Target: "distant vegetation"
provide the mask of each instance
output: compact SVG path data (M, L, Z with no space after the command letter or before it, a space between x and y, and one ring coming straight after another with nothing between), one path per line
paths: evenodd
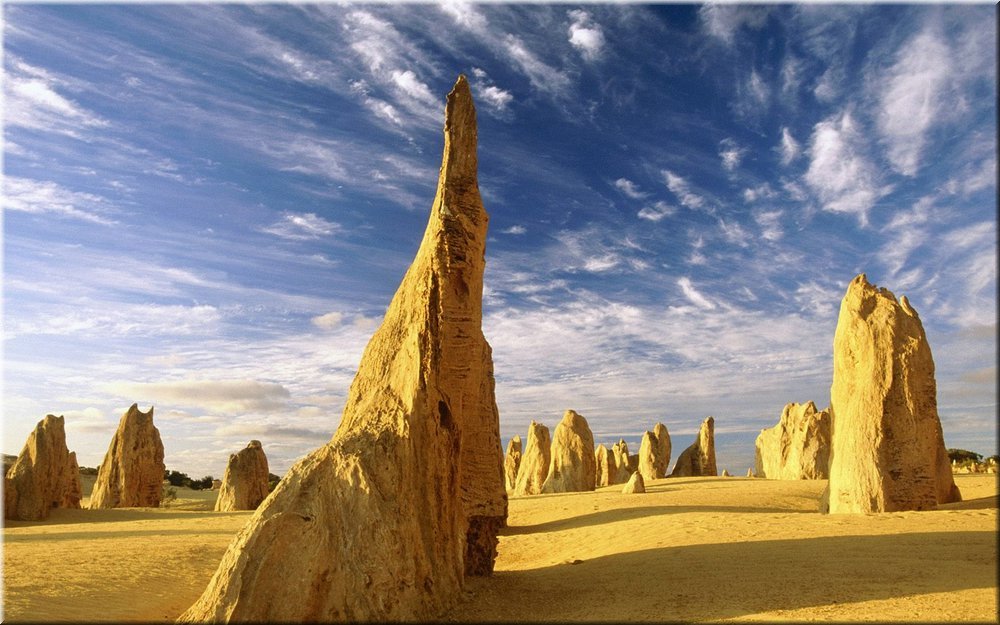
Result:
M958 462L960 465L968 462L980 462L982 459L982 455L968 450L953 448L949 448L947 451L949 458L952 462Z
M272 492L281 478L279 476L269 473L268 476L269 492Z
M171 486L181 486L196 490L210 489L215 478L209 475L197 480L190 478L187 474L174 470L166 470L163 478L168 481Z
M83 466L79 467L81 475L91 475L96 476L98 473L98 469L93 467L86 467Z

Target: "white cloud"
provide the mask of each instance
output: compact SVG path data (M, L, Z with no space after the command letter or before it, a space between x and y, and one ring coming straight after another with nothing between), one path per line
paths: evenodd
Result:
M406 97L416 100L422 104L434 107L438 107L439 103L426 84L420 81L412 70L399 71L394 69L390 74L392 82L396 85L397 89Z
M720 150L719 154L722 160L723 166L726 170L732 172L738 167L747 150L738 146L735 141L730 138L725 138L720 143Z
M747 233L737 221L726 221L720 218L718 222L719 227L726 241L746 248L749 244L749 237Z
M738 31L744 26L753 29L758 29L765 23L767 16L767 9L763 7L757 7L728 4L706 3L699 10L699 17L703 24L703 28L711 35L728 45L733 44Z
M782 65L781 74L782 83L781 88L782 94L787 97L794 97L802 81L803 62L794 56L789 54L785 59Z
M3 208L9 210L38 214L53 214L104 225L117 223L104 215L112 210L108 202L104 197L90 193L72 191L52 182L10 176L4 178Z
M634 199L645 199L649 194L640 191L635 183L625 178L619 178L614 183L616 188L629 198Z
M44 70L14 57L9 62L9 68L4 81L4 125L12 127L20 127L57 133L78 137L83 128L102 128L108 126L109 122L59 93L59 89L67 83Z
M504 48L508 56L527 77L534 88L542 92L555 95L561 95L570 86L570 80L568 76L539 59L536 55L527 48L521 39L511 33L504 38Z
M814 95L820 102L829 103L835 101L841 92L844 79L843 70L838 66L831 66L824 72L818 80L813 90Z
M517 235L521 235L526 234L527 230L524 226L520 225L515 225L501 231L506 234Z
M946 107L953 106L954 98L946 96L946 91L953 73L951 48L929 28L919 33L902 46L897 54L895 63L877 82L885 88L878 93L879 109L876 119L878 130L887 147L887 156L894 169L903 175L914 176L921 163L927 132L939 119Z
M508 106L513 100L513 95L508 91L499 88L494 85L491 85L484 88L480 91L480 97L488 105L494 109L501 112L506 111Z
M747 203L751 203L761 199L772 199L777 196L777 192L771 187L770 183L765 182L755 187L743 189L743 198Z
M760 75L756 70L752 70L747 85L748 90L758 105L762 105L766 103L770 94L770 90L768 86Z
M449 0L438 4L439 8L452 17L456 24L461 26L473 32L481 35L488 34L488 24L486 18L470 3Z
M704 205L704 198L692 192L689 184L685 179L669 170L661 170L669 190L676 195L682 205L694 209L698 209Z
M665 217L676 213L676 208L662 201L656 201L653 205L644 207L636 214L639 218L655 222L659 221Z
M787 165L794 161L801 154L801 148L799 144L792 135L788 127L782 127L781 132L781 159L783 164Z
M849 112L844 112L839 115L833 116L815 125L810 146L810 164L804 180L818 197L824 210L855 214L863 227L868 221L867 214L877 200L891 190L879 183L879 172L866 156L863 134Z
M579 51L584 59L588 61L596 61L601 55L605 41L604 35L600 25L593 23L590 14L582 10L572 10L567 13L573 21L570 25L568 31L570 44Z
M108 385L108 390L118 395L131 398L138 398L141 404L161 404L186 407L197 407L208 411L235 414L247 412L272 412L287 408L290 392L284 385L243 379L222 380L185 379L186 380L145 383L117 382Z
M711 301L697 290L694 287L688 277L682 277L676 280L684 295L690 302L703 309L711 310L716 308L716 304Z
M783 232L780 221L783 214L782 210L776 210L772 211L759 211L754 214L754 219L761 228L761 237L767 241L776 242L780 240L783 236Z
M310 240L317 239L337 233L343 228L338 224L327 220L312 213L285 213L279 221L267 227L261 229L261 231L275 235L285 239L294 240Z
M322 315L313 317L311 321L312 324L320 329L327 330L333 329L338 327L342 324L344 317L343 313L334 311Z
M135 304L116 302L116 308L105 307L97 310L79 305L49 307L45 314L28 319L11 320L7 322L7 337L48 335L65 336L113 337L134 336L148 337L157 336L205 335L216 331L222 316L218 308L208 305L183 306L179 305Z

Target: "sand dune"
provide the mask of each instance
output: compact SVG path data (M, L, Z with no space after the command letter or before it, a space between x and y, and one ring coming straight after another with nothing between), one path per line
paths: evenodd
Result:
M995 475L959 475L955 478L966 500L932 512L910 512L875 515L820 515L814 511L825 481L779 481L738 478L674 478L648 481L646 495L621 495L619 485L590 492L512 498L508 528L502 534L495 576L468 582L462 603L444 617L451 621L621 621L791 620L880 621L995 621L997 617L997 480ZM56 510L45 523L10 522L4 530L5 620L172 621L201 594L230 540L252 513L211 513L215 492L178 489L178 501L162 509Z

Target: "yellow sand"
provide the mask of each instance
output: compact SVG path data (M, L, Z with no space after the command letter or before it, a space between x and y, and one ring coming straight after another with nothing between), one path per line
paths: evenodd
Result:
M496 575L468 582L462 603L444 618L455 621L592 620L706 621L723 620L997 621L997 481L994 475L956 475L965 500L937 511L868 515L819 515L815 503L826 482L760 480L741 478L675 478L647 482L647 494L625 496L612 486L590 493L531 496L511 499L509 525L502 535ZM201 594L230 540L251 513L211 513L215 492L178 489L178 501L163 509L59 510L42 523L10 522L4 530L4 606L6 620L172 621Z

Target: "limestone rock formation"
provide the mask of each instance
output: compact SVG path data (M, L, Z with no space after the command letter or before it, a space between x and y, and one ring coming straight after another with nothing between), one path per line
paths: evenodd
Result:
M627 442L620 438L619 441L613 445L612 450L615 462L615 472L613 484L625 483L630 479L630 475L634 471L630 468L633 463L630 457Z
M828 472L831 430L829 410L818 411L814 403L810 401L804 404L790 403L785 406L777 424L771 428L762 429L756 440L755 471L759 477L784 480L813 479L827 479Z
M746 477L751 478L757 477L756 476L753 467L749 467L747 472Z
M69 452L65 440L64 417L49 414L40 420L29 436L21 452L5 476L4 487L4 517L13 520L37 521L47 519L52 508L79 508L81 487L79 470L74 453Z
M268 474L269 475L268 461L259 440L251 440L247 447L234 454L230 455L215 506L215 511L255 510L269 494Z
M499 437L480 449L499 427L495 405L491 353L481 329L484 258L488 218L478 192L475 111L467 81L462 75L447 98L444 153L437 192L423 240L377 331L367 345L347 399L341 422L331 441L293 466L232 542L203 595L180 618L185 621L306 621L427 620L440 614L458 599L469 562L469 544L478 549L496 544L488 532L506 519ZM490 555L479 552L475 564L481 566ZM481 454L480 465L472 463L468 453Z
M509 493L513 493L515 488L522 457L522 441L519 435L516 435L509 440L504 459L505 490Z
M697 439L686 449L680 454L670 477L697 476L718 476L714 444L714 418L710 416L701 425Z
M723 477L731 477L731 474L727 471L729 470L724 469L721 475Z
M646 492L644 479L640 471L635 471L630 478L621 492L624 494L645 493Z
M146 414L140 411L135 403L123 415L103 461L100 466L90 499L90 509L129 507L158 507L162 497L162 483L165 471L164 450L159 433L153 422L153 407Z
M657 479L657 474L660 463L658 456L658 443L655 435L649 431L645 431L641 440L638 455L638 471L642 476L644 480L650 480Z
M656 439L656 456L655 469L657 478L665 477L668 470L669 470L672 448L670 436L666 426L662 423L657 423L654 427L652 432Z
M527 439L522 457L514 490L514 495L528 495L539 494L548 474L551 455L551 446L550 433L547 426L533 421L529 424Z
M953 480L937 411L934 361L920 318L904 296L897 300L890 290L870 284L863 273L852 280L842 301L834 341L834 369L831 393L832 439L828 487L821 500L821 510L836 513L867 513L933 509L939 504L962 500Z
M576 492L594 490L596 481L596 463L593 451L594 447L593 435L585 418L572 410L567 410L555 430L553 438L549 471L542 488L542 493Z
M595 450L596 474L596 487L601 487L615 484L616 466L613 452L607 448L604 444L600 444Z

